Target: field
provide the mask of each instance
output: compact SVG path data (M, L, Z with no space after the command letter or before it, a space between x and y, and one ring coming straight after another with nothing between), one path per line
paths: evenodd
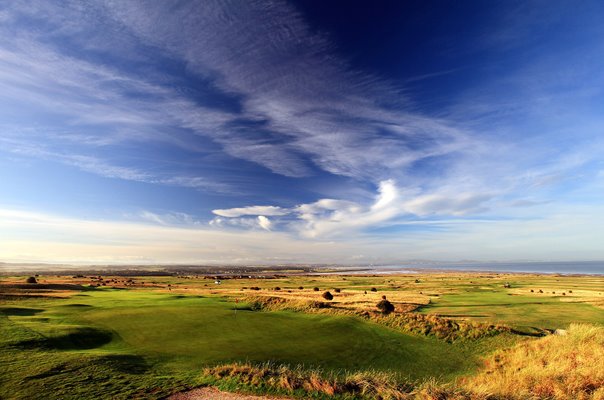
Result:
M501 350L545 339L536 338L578 323L604 326L604 277L447 273L413 274L397 276L275 275L268 272L264 275L214 278L201 276L38 276L36 284L24 284L26 276L5 277L0 280L0 399L37 398L41 392L47 398L161 398L184 389L210 384L228 389L316 397L338 396L337 391L292 389L262 381L250 384L231 371L227 380L216 370L237 363L273 371L285 364L289 369L334 382L356 374L384 376L393 384L420 385L430 379L444 385L461 382L484 371L486 358ZM415 324L440 324L438 329L457 329L459 333L444 340L437 329L418 331L396 321L413 315ZM383 295L395 305L395 313L385 317L375 309ZM321 296L327 290L335 297L328 301ZM343 394L339 397L363 397L363 393ZM489 326L503 327L501 331L487 330Z

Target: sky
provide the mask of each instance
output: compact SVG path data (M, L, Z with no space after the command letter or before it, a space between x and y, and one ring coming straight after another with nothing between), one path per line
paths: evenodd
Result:
M604 23L604 3L597 1L319 1L48 1L12 1L0 2L0 262L121 263L277 264L282 263L389 264L414 260L544 261L604 260Z

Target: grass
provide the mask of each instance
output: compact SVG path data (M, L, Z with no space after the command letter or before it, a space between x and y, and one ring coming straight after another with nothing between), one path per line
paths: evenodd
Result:
M426 400L443 399L488 400L538 400L542 399L559 400L573 399L586 400L604 400L604 370L600 367L604 356L604 327L572 324L565 335L554 335L536 340L525 341L510 349L499 351L486 361L486 368L473 377L459 379L455 382L443 383L433 379L401 382L387 373L376 371L327 376L318 371L275 365L232 364L209 368L203 370L209 381L228 388L234 385L246 388L263 388L277 394L295 394L299 392L311 397Z
M485 396L495 396L512 399L604 399L604 369L602 365L604 358L604 328L595 326L572 324L564 335L554 335L534 341L523 343L508 351L499 351L487 361L486 368L476 376L467 379L465 387L475 393Z
M604 321L604 310L588 303L562 301L566 299L561 296L545 295L540 296L532 294L527 290L521 294L507 290L486 291L482 289L475 289L462 293L456 293L446 294L436 299L428 306L423 307L421 311L425 313L457 318L464 317L480 321L492 323L506 323L522 330L529 330L534 327L551 330L568 327L572 323L590 323L596 321Z
M26 398L41 391L48 392L48 397L65 398L67 392L82 398L133 397L142 390L154 391L157 396L184 385L195 385L198 373L206 366L237 361L260 363L268 361L285 364L302 364L307 368L320 367L328 371L361 371L366 370L389 371L402 378L417 379L438 376L449 379L477 368L477 358L467 349L433 339L407 335L349 316L310 315L292 312L258 312L247 310L245 304L237 304L213 297L183 296L151 292L104 289L65 299L43 299L19 300L20 307L12 305L3 308L0 360L4 369L0 383L0 393L3 398ZM143 373L132 373L132 365Z
M38 277L39 285L20 287L26 277L3 278L0 287L0 399L54 398L161 398L175 391L210 383L226 389L295 394L300 396L356 398L438 398L480 398L488 392L497 396L507 396L497 385L497 371L493 357L482 370L482 359L498 351L498 364L504 370L519 368L505 350L518 343L519 355L532 351L535 342L560 346L575 335L537 339L504 333L496 336L476 334L475 323L502 324L527 332L571 327L576 322L604 325L604 278L525 275L435 274L416 276L291 276L266 279L224 279L216 286L213 279L174 276L121 278L104 276L105 287L91 288L87 285L100 280L83 277ZM251 296L267 299L276 297L289 304L300 304L299 308L278 306L269 312L256 311L244 300ZM373 314L383 295L397 307L392 315L376 318L360 317ZM446 335L425 335L425 327L447 333L453 329L461 335L477 336L475 340L454 340ZM335 295L328 308L309 313L306 304L323 301L324 290ZM573 374L560 362L565 356L561 353L550 376L558 369L566 371L558 380ZM252 384L260 369L267 377ZM579 345L568 354L577 354L588 345ZM580 395L587 394L589 383L580 390ZM285 370L295 371L288 379ZM284 381L273 371L281 371ZM400 320L406 314L411 320Z

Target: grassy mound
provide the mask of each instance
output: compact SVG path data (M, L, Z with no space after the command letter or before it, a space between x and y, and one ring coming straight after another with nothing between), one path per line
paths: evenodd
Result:
M510 329L504 326L485 324L463 320L457 320L441 317L434 315L427 315L411 312L399 314L383 315L376 314L371 317L375 321L400 330L418 335L431 336L450 342L462 339L474 340L496 335L506 332L510 332Z
M486 369L467 383L466 387L473 392L496 398L525 399L604 399L604 369L602 365L604 358L604 327L574 324L562 335L552 335L538 340L525 342L508 351L499 351L488 361Z
M428 336L451 342L462 339L475 340L496 335L507 332L512 332L509 328L499 325L487 324L471 321L447 318L434 315L427 315L414 312L394 313L385 314L381 312L357 311L337 308L323 302L302 300L293 300L271 296L252 296L245 299L253 310L277 311L283 310L312 313L326 313L340 315L358 316L403 332L421 336Z

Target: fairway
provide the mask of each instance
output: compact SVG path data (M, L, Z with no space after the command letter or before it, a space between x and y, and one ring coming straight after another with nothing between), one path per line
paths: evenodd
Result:
M604 308L595 306L593 298L588 300L582 297L578 292L584 295L598 296L602 286L601 280L594 283L593 287L589 287L589 280L582 285L583 290L572 292L572 278L567 278L565 284L559 284L553 279L546 281L538 279L532 280L528 277L524 279L526 287L521 286L517 282L512 285L518 289L504 289L499 285L489 284L483 281L480 285L459 287L453 292L445 292L441 296L432 298L430 304L421 308L422 313L439 315L452 318L467 318L482 322L495 323L504 323L518 330L530 332L533 328L554 330L559 329L566 329L571 323L597 323L604 324ZM538 293L540 287L548 288L542 293ZM567 293L570 287L571 293Z
M142 386L158 377L177 377L181 381L192 384L204 366L235 361L270 362L321 368L325 370L379 370L392 372L403 378L417 379L434 376L446 379L471 371L477 367L476 357L464 348L430 338L411 336L354 317L305 314L301 313L252 311L244 304L236 304L217 297L183 296L152 292L105 289L78 294L68 299L36 299L20 301L18 306L5 306L2 310L2 361L4 366L1 393L30 393L41 387L65 386L65 368L94 369L96 385L94 389L99 396L119 396L118 387L128 394L128 385L118 381L137 379L136 385ZM88 384L86 380L76 383L83 391ZM99 375L106 375L105 382L99 385ZM135 375L137 370L145 373L144 377ZM7 387L8 381L18 386Z

